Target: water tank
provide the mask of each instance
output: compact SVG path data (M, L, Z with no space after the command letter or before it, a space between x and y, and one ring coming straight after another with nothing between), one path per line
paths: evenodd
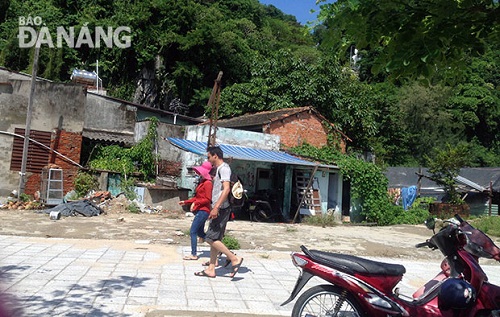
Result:
M74 69L70 78L72 82L83 84L91 86L96 86L97 80L97 75L95 72L91 72L83 70Z

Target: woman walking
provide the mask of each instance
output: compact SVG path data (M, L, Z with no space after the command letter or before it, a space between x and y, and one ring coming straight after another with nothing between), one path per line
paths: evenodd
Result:
M184 260L198 260L197 249L197 238L205 239L205 233L204 229L206 220L207 220L211 210L212 190L213 186L211 182L212 178L209 173L212 168L211 162L206 161L200 166L193 167L193 169L200 178L199 183L196 188L194 197L184 201L179 201L179 206L191 204L190 209L195 215L190 229L191 247L191 254L184 257Z

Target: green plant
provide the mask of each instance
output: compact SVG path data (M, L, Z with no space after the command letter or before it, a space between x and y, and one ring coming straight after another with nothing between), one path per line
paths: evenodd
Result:
M133 200L137 198L137 195L135 191L134 192L134 187L136 179L134 178L126 178L122 177L120 185L120 189L122 190L125 195L129 200Z
M156 139L156 130L158 123L158 119L154 117L149 118L150 123L147 134L140 142L130 148L123 148L117 145L105 146L96 146L93 155L89 162L89 166L94 169L101 169L116 172L124 175L126 181L131 174L137 173L143 176L147 180L153 179L157 173L155 169L157 157L154 153L154 147Z
M428 163L429 171L431 174L431 179L443 187L444 191L448 196L448 202L452 204L463 204L464 202L456 188L456 183L455 179L459 174L461 168L466 166L470 161L470 157L468 145L465 143L459 143L458 145L454 146L447 143L444 149L438 148L434 148L432 156L425 156Z
M327 215L319 214L321 215L310 216L304 217L302 220L303 223L316 226L327 227L332 227L338 225L335 221L335 220L333 215L325 214Z
M99 188L99 184L97 178L91 174L86 172L80 171L79 171L74 181L74 187L78 197L83 197L88 194L91 190L96 190Z
M140 213L140 209L136 203L134 202L130 203L127 207L127 210L132 213Z
M232 250L236 250L240 249L240 245L237 239L229 235L225 235L222 240L222 241L226 246L228 249Z
M32 199L31 198L28 194L24 193L21 193L19 197L19 200L22 202L28 202Z
M433 197L417 197L414 202L410 208L410 210L412 209L416 209L416 208L428 210L430 204L436 201L437 200Z
M471 225L489 235L500 237L500 217L498 216L483 216L485 217L480 217L469 221Z

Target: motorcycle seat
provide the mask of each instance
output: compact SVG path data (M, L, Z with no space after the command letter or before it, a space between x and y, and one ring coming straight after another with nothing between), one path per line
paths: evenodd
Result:
M327 252L316 250L309 250L304 246L300 246L303 252L316 262L343 272L351 274L374 275L397 276L401 276L407 271L403 265L375 261L351 255Z

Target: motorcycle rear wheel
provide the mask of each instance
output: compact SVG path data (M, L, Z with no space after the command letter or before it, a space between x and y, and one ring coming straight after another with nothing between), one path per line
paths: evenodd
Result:
M264 222L268 220L269 219L269 215L271 211L264 207L258 206L257 206L253 212L251 217L253 218L253 221L258 222Z
M356 299L349 293L346 294L341 302L343 290L337 286L331 285L319 285L311 288L306 291L297 299L292 312L292 317L305 317L309 316L322 317L366 317Z

